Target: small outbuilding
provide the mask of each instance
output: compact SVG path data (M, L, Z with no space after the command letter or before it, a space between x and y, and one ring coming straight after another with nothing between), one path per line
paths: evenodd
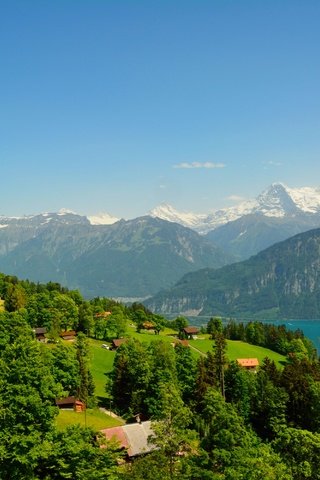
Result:
M36 340L42 343L46 343L47 341L47 339L45 335L47 332L47 328L45 327L37 327L33 329L34 335L35 333Z
M198 334L200 330L197 327L191 326L187 327L184 327L183 330L184 333L188 339L193 339L193 336Z
M56 399L56 404L59 408L60 409L69 410L73 410L77 412L81 412L85 410L85 404L80 400L73 396L69 396L71 397L67 397L60 399Z
M72 330L68 330L70 331L65 331L61 332L59 336L64 340L73 341L75 340L76 336L76 331Z
M127 341L127 339L123 338L119 338L121 339L114 339L113 338L112 343L110 348L113 350L117 349L121 345Z

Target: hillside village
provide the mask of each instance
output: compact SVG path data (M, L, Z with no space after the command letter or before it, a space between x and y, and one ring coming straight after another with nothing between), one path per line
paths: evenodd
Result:
M190 324L186 318L181 316L171 320L153 313L138 303L127 306L106 298L84 300L79 292L67 290L58 284L37 284L1 274L0 285L2 309L0 313L1 405L6 414L0 417L2 454L0 461L0 478L26 479L69 478L112 479L171 478L201 479L257 478L257 472L266 479L288 479L317 478L319 470L317 450L320 422L319 412L320 364L316 349L301 331L288 331L285 327L253 321L245 324L230 319L212 318L200 328ZM298 456L297 445L304 448L303 458Z

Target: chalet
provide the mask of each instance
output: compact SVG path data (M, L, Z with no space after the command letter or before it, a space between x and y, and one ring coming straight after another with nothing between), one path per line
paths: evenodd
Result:
M186 336L188 339L192 339L194 335L196 335L198 334L200 330L196 327L190 326L191 327L187 327L183 328L183 331Z
M47 332L47 328L45 327L37 327L33 329L34 335L35 333L36 340L42 343L46 343L47 341L47 339L45 335Z
M256 371L257 367L259 366L259 362L257 358L239 358L238 360L237 358L237 363L242 367L248 370Z
M113 313L109 311L105 311L103 312L99 312L95 314L95 317L98 318L106 318L112 314Z
M110 349L113 350L117 349L118 347L127 341L127 339L123 338L119 338L121 339L113 339L112 342Z
M188 340L183 340L177 339L176 341L171 344L174 348L179 344L183 345L184 347L188 347L190 346Z
M67 331L61 332L59 336L64 340L73 341L75 340L76 336L76 331L72 330Z
M151 322L147 321L142 324L143 329L148 330L153 330L155 329L155 325Z
M116 440L120 444L120 448L127 450L127 456L129 460L140 455L150 452L156 448L152 443L148 442L148 437L154 433L151 427L151 421L144 421L144 422L129 424L117 427L108 428L101 431L107 440Z
M73 410L77 412L81 412L85 410L85 404L81 401L72 396L69 397L63 398L58 400L57 398L56 403L56 405L60 408L58 409L69 410Z

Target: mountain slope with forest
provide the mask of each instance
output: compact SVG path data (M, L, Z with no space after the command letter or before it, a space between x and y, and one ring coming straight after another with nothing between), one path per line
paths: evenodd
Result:
M209 268L187 274L170 290L163 291L147 301L146 305L153 310L164 313L186 313L190 312L205 315L215 315L239 317L252 316L263 318L320 318L320 229L316 229L295 236L271 247L245 261L226 266L215 271Z

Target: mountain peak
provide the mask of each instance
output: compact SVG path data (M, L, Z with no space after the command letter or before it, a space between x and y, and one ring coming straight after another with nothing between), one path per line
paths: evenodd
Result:
M109 214L110 213L105 212L101 212L95 215L87 216L87 218L89 221L91 225L110 225L115 223L119 221L120 219Z

